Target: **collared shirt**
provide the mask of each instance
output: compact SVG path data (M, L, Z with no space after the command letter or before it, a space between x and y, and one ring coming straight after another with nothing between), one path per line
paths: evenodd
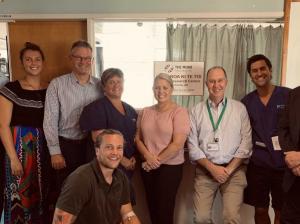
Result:
M245 96L242 100L246 107L250 118L252 129L253 153L250 160L252 162L257 166L277 169L281 169L285 168L284 155L281 150L274 150L272 141L272 137L278 136L278 121L279 115L284 109L287 102L288 96L290 89L283 87L276 86L266 106L261 102L260 98L256 90L252 92Z
M80 167L76 170L67 178L57 202L56 207L74 215L77 217L74 224L120 224L121 220L120 210L122 205L130 203L129 182L125 175L118 169L114 170L111 184L108 184L105 179L99 166L97 159L94 159L93 161Z
M51 155L62 154L59 145L59 140L58 135L70 139L81 139L85 136L80 129L79 124L79 118L84 107L101 96L101 92L98 88L98 79L92 76L87 84L80 84L73 72L56 78L52 80L47 90L46 96L44 120L43 126L49 150Z
M188 144L190 160L193 162L197 160L206 158L215 164L225 164L230 162L234 158L250 158L252 150L251 129L249 118L245 106L239 102L231 99L227 99L227 105L222 119L218 128L215 133L209 117L206 101L204 101L198 104L190 111L191 131L188 140ZM217 119L218 119L224 106L224 102L221 102L216 108L209 99L209 106L211 110L214 122L217 123ZM218 146L218 150L209 150L208 144L213 143L217 134L218 140L217 144Z

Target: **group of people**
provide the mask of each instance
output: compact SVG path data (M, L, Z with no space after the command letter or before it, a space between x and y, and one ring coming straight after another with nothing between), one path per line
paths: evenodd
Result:
M224 68L217 66L211 68L207 71L206 84L209 94L208 99L192 108L190 112L191 129L188 139L188 148L191 161L196 164L193 201L194 207L194 223L203 224L213 223L212 216L212 205L218 189L221 195L223 203L223 217L224 223L243 223L240 216L240 209L243 202L254 207L255 211L254 219L256 224L270 224L269 210L270 194L272 198L272 206L274 210L274 224L295 224L300 223L299 177L300 173L300 143L299 139L300 129L299 103L300 91L299 87L293 90L288 88L273 85L271 81L272 77L272 65L269 59L260 53L249 58L247 62L247 70L256 89L244 97L240 102L227 98L224 93L227 85L227 76Z
M118 83L114 82L119 70L113 70L106 80L102 79L102 84L91 74L93 61L92 48L88 42L80 40L73 43L69 56L72 72L54 79L49 84L42 81L42 73L45 57L43 52L37 44L27 42L20 52L20 59L24 69L24 78L8 83L0 89L0 105L1 167L0 212L4 204L4 224L21 223L31 224L64 223L85 223L88 219L92 223L139 223L131 207L130 189L124 172L115 171L120 158L125 161L122 165L126 170L134 170L135 158L123 159L123 145L126 151L125 156L132 156L135 149L133 145L136 119L136 112L128 105L117 99L122 92L123 75ZM100 126L107 123L107 121L90 123L91 121L79 122L83 109L88 105L101 98L105 94L108 109L117 108L118 114L125 129L124 134L115 130L110 130L110 126ZM81 165L89 163L88 172L89 178L84 182L81 175L78 184L69 184L76 180L67 177ZM92 209L88 205L97 193L102 199L97 199L96 204L101 200L102 204ZM64 192L68 195L72 192L77 193L71 198L65 199ZM94 183L103 184L105 188L96 187ZM85 196L75 191L82 188ZM93 211L99 215L89 215ZM83 211L81 205L86 209L87 213ZM88 191L87 186L94 187ZM108 200L104 203L103 196ZM120 155L116 157L116 150ZM127 133L132 137L127 138ZM82 114L82 120L86 119ZM61 200L57 200L61 194ZM89 174L94 174L93 178Z
M131 180L135 169L140 165L150 217L153 224L174 224L174 211L177 192L183 175L184 151L185 142L188 148L191 162L195 164L194 191L193 197L194 223L212 224L212 207L217 191L222 194L224 223L241 223L240 209L243 202L255 207L255 224L270 223L268 212L270 192L275 213L275 224L281 223L285 224L300 223L298 192L300 169L299 135L300 117L297 112L300 89L291 90L271 84L272 65L269 59L263 55L255 55L248 59L247 70L257 89L245 96L241 102L225 97L225 91L228 82L226 72L223 67L217 65L207 70L206 83L209 94L209 98L197 105L189 111L172 101L173 81L167 74L161 73L154 78L153 91L157 103L138 112L131 106L121 100L123 91L124 75L120 69L112 68L105 70L99 80L92 75L92 48L88 42L80 40L72 44L69 57L73 72L53 79L49 84L43 82L41 78L45 57L40 47L32 43L26 43L24 48L20 51L20 59L24 69L24 78L6 84L0 91L0 135L2 143L0 147L1 170L0 175L0 212L4 204L4 223L48 224L89 223L113 224L120 223L140 224L139 219L134 212L132 206L136 204L136 198Z

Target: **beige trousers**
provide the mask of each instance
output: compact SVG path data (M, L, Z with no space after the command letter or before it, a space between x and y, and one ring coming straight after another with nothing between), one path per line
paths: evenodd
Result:
M194 183L194 193L193 197L194 209L194 224L213 224L212 217L212 208L215 197L218 190L219 190L222 197L223 205L223 216L224 224L241 224L240 215L240 209L243 202L243 191L247 184L245 173L246 169L246 165L243 165L235 171L229 179L225 183L221 184L214 180L207 170L198 166L196 169L196 173Z

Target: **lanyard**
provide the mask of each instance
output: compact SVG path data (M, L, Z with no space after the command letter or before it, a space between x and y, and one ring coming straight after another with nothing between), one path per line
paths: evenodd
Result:
M214 122L210 107L209 106L208 100L207 98L206 104L210 120L213 127L214 133L217 130L222 119L227 105L227 98L225 98L225 103L223 107L220 115L218 119L216 125Z

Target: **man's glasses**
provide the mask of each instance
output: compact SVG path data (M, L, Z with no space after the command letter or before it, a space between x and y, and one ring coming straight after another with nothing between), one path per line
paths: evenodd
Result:
M94 59L91 57L83 57L75 55L71 55L76 61L81 62L89 62L89 63Z

